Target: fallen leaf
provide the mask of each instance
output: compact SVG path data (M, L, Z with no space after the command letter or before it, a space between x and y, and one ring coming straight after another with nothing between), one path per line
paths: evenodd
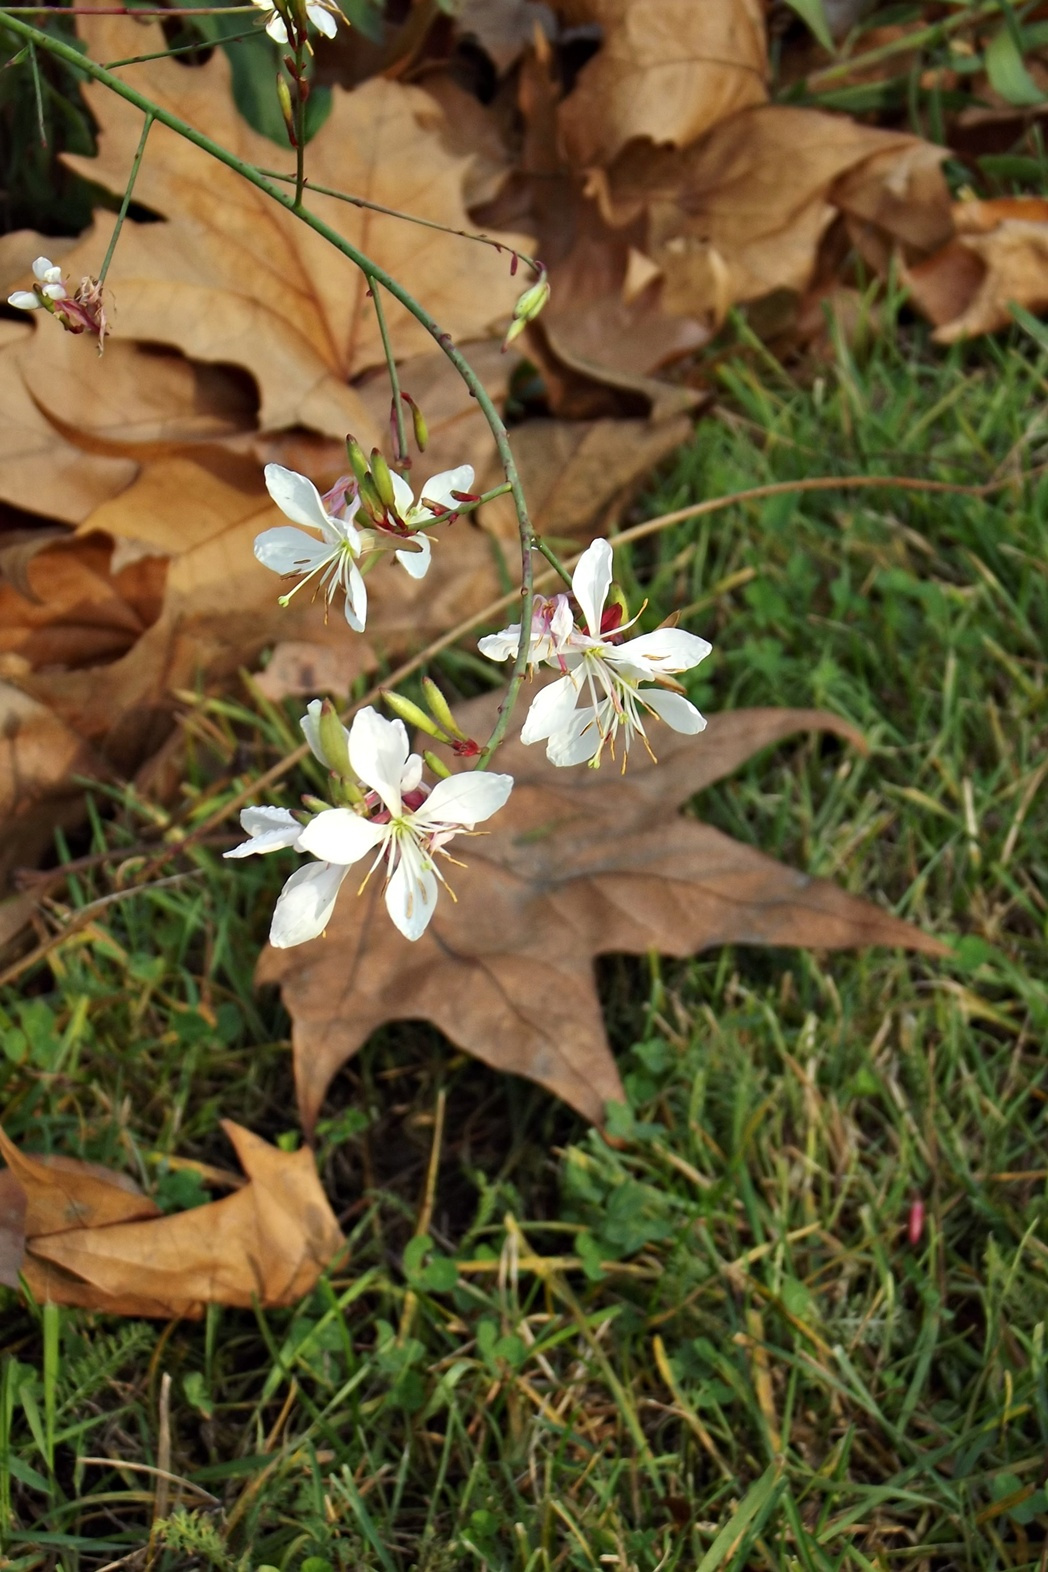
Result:
M730 305L761 298L777 290L805 291L812 279L821 240L836 217L843 213L867 242L886 234L900 243L934 245L950 231L948 193L939 168L944 152L907 134L882 131L814 110L767 105L742 112L684 151L634 144L607 170L595 170L589 184L608 224L627 226L646 216L645 255L659 267L663 280L663 309L721 320ZM912 212L917 195L922 209L919 218Z
M556 33L557 20L550 6L543 0L462 0L457 9L458 32L465 38L475 40L491 59L500 74L509 69L532 42L537 28L544 34L552 37Z
M71 1159L25 1155L0 1132L0 1150L9 1167L0 1176L0 1281L17 1285L19 1268L34 1299L124 1315L199 1318L208 1304L275 1307L291 1305L307 1294L345 1241L320 1186L310 1150L286 1153L230 1121L221 1122L250 1181L229 1196L187 1212L166 1216L122 1174Z
M86 739L51 710L47 704L36 700L9 681L0 681L0 813L6 829L0 848L0 883L4 883L14 866L32 865L50 843L56 826L73 824L83 817L83 789L71 780L72 775L105 776L105 767Z
M958 203L954 209L957 236L934 254L906 271L905 278L915 305L935 324L934 339L943 344L1004 328L1011 320L1010 306L1016 303L1037 314L1048 310L1048 200L1036 197L1014 197Z
M764 13L758 0L579 0L562 0L561 11L569 24L598 24L602 31L601 48L585 65L560 110L560 131L569 159L579 167L610 163L628 142L639 137L683 147L738 110L766 99L767 60Z
M513 793L488 835L473 841L450 878L457 900L443 898L422 940L408 945L387 921L377 878L361 898L343 895L325 937L294 950L264 950L256 970L259 983L278 983L292 1019L296 1082L303 1125L312 1131L331 1079L377 1027L391 1020L422 1019L433 1022L454 1043L497 1069L531 1077L595 1122L623 1092L605 1032L594 977L594 957L608 952L690 954L709 946L733 943L843 948L871 944L899 945L934 955L945 953L939 941L825 880L812 878L673 810L757 752L801 730L819 728L858 744L855 729L826 712L762 709L716 714L699 740L659 729L657 767L636 749L628 773L558 770L515 738L499 753L499 767L516 777ZM459 718L467 733L485 735L498 696L464 706Z

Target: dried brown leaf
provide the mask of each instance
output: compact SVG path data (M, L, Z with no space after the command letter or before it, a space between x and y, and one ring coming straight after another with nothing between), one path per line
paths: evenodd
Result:
M297 949L262 953L257 980L278 983L293 1021L296 1082L303 1123L311 1130L333 1076L377 1027L391 1020L429 1019L456 1044L495 1068L533 1078L594 1121L623 1094L595 992L594 958L607 952L690 954L707 946L730 943L848 947L881 943L941 954L938 941L825 880L814 879L675 811L696 792L729 773L754 753L801 730L819 728L860 743L852 727L823 711L742 710L715 716L700 740L659 729L657 768L645 756L631 758L629 773L556 770L539 751L511 741L498 760L517 782L505 811L464 852L465 868L449 870L457 901L443 899L422 940L408 946L386 920L377 880L359 900L343 897L325 937ZM463 708L460 719L467 732L484 735L494 704L486 698Z
M208 1304L273 1307L293 1304L309 1291L344 1241L318 1180L311 1152L284 1153L231 1121L222 1121L249 1181L232 1195L188 1212L165 1216L121 1174L69 1159L31 1157L19 1151L0 1131L0 1149L9 1167L0 1177L0 1280L10 1282L19 1267L35 1299L134 1316L199 1317Z
M1006 327L1011 320L1010 306L1016 303L1036 314L1048 310L1048 200L1036 197L1016 197L956 204L954 211L957 236L927 259L910 268L905 275L915 304L936 326L935 339L943 344Z
M610 163L628 142L639 137L684 147L735 112L765 99L767 66L764 13L759 0L585 0L572 0L561 7L570 23L598 23L603 34L599 52L584 67L560 111L561 134L569 159L578 167Z

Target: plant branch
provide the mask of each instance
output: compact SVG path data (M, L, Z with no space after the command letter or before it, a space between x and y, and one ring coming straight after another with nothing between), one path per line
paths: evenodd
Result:
M572 589L572 578L570 573L553 550L540 536L534 536L533 545L546 559L568 587Z
M115 225L99 272L97 281L100 287L104 283L128 210L150 130L153 123L153 116L147 113L144 120L143 127Z
M396 452L393 459L398 466L404 468L410 467L410 461L399 376L389 334L379 286L373 275L368 275L369 291L372 298L383 347L391 390Z
M306 179L308 191L346 203L355 207L407 222L469 241L489 246L500 252L507 252L539 275L543 273L543 264L538 260L485 234L458 228L400 210ZM268 179L284 183L294 183L295 176L259 167L259 173Z

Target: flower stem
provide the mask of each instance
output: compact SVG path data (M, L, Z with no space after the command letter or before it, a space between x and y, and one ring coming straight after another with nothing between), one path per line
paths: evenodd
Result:
M539 260L482 233L461 229L381 204L307 179L306 185L310 191L362 209L407 222L472 242L489 246L500 252L504 251L531 269L540 277L545 267ZM259 168L258 172L267 179L293 184L295 176L268 169Z
M373 275L368 275L369 292L372 298L383 347L391 390L396 442L395 464L401 468L410 467L410 460L400 383L381 297L380 287Z
M0 26L28 42L32 42L109 89L220 162L313 229L371 279L383 285L427 331L458 372L485 416L515 502L521 555L521 637L509 685L494 728L477 761L477 768L485 768L502 740L527 669L534 593L532 547L534 533L506 427L480 377L427 310L396 280L325 221L262 175L258 169L79 52L77 48L36 28L9 13L0 10Z
M98 285L103 284L114 254L117 242L129 208L132 194L144 153L147 139L154 119L152 113L147 113L144 120L142 131L112 235L98 275Z
M541 553L560 576L570 590L572 587L572 579L570 573L550 546L543 540L541 536L535 535L532 542L534 548Z
M296 31L294 52L296 97L295 104L296 150L296 165L294 206L296 211L301 210L305 181L305 89L303 75L305 68L306 36L304 28L299 27Z

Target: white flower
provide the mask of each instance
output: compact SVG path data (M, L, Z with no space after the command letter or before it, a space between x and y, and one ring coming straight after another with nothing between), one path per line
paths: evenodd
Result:
M34 291L14 291L8 298L8 304L19 309L30 310L39 308L43 303L42 296L54 301L68 299L66 288L61 280L61 268L52 264L46 257L39 257L32 263L32 271L39 283Z
M605 743L614 757L617 738L622 732L623 768L634 734L645 737L644 712L657 716L679 733L694 734L705 729L705 718L682 694L657 687L639 687L641 682L653 682L696 666L712 649L706 640L678 629L664 628L625 642L612 642L621 637L621 626L604 636L601 631L605 604L612 581L612 552L607 540L595 540L581 557L572 578L572 590L583 614L587 631L575 630L556 658L567 672L536 695L522 729L521 741L526 744L547 739L547 758L562 767L589 761L598 766ZM583 693L590 701L578 709Z
M440 876L432 859L454 836L489 818L505 804L513 785L512 777L485 772L462 773L442 780L424 797L421 786L421 761L409 754L408 735L401 720L388 721L367 707L356 715L349 733L350 758L355 772L384 806L375 818L366 818L351 809L334 808L317 814L302 833L298 845L342 873L373 851L372 869L384 860L386 865L385 905L396 927L410 941L421 937L433 914ZM284 923L281 907L288 893L287 886L274 914L271 942L280 948L322 932L318 911L311 930L303 920L297 888L292 894L295 907L293 924Z
M356 561L363 549L360 534L352 521L358 506L355 498L348 504L344 518L337 518L329 511L314 484L304 476L278 465L270 464L265 467L265 484L274 502L293 523L320 532L320 541L300 528L281 526L263 532L254 541L254 554L262 564L282 576L301 576L301 583L280 600L285 605L301 586L319 574L329 604L339 586L345 591L345 619L356 632L364 631L368 594Z
M575 629L567 594L559 594L549 598L539 595L534 596L528 656L529 670L544 661L562 664L558 659ZM499 633L486 636L478 641L478 649L491 660L500 661L517 657L520 640L521 624L513 624Z
M249 837L247 841L223 854L226 858L240 858L255 854L262 854L296 845L303 828L302 823L287 809L272 807L249 807L243 809L240 816L241 826Z
M392 472L390 478L393 486L395 511L400 521L412 531L420 531L425 524L444 516L423 505L425 499L450 512L455 512L457 504L452 492L469 493L474 483L474 468L467 464L434 476L420 488L418 503L410 485L400 474ZM395 557L413 578L422 579L428 571L431 558L431 541L425 534L417 533L409 544L412 549L395 550Z
M337 30L337 8L332 4L326 4L319 0L308 0L305 8L308 21L328 38L334 37ZM281 46L288 46L288 36L286 24L276 7L275 0L252 0L253 4L270 16L264 31Z

